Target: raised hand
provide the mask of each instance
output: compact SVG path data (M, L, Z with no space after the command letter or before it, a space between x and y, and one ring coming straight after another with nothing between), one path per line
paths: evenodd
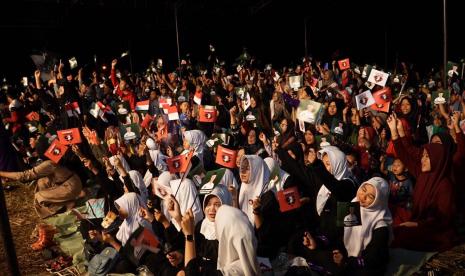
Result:
M182 218L181 223L182 232L187 236L188 235L193 235L195 226L194 216L191 208L186 213Z
M397 117L395 113L392 113L387 119L387 123L391 131L391 133L396 133L397 135Z
M174 218L176 221L181 222L182 218L179 204L175 197L172 195L170 195L170 200L168 204L168 212L172 218Z
M316 243L315 241L309 232L305 232L303 238L303 245L309 249L311 250L315 250L316 248Z

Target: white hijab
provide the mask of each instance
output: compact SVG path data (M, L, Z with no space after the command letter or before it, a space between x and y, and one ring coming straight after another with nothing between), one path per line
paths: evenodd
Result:
M241 167L242 167L246 158L249 162L250 168L250 176L249 183L242 183L239 194L239 206L242 211L248 216L250 222L254 225L254 217L252 205L250 202L254 200L262 194L264 186L268 182L270 173L265 163L262 158L256 155L245 155L241 162Z
M344 228L344 243L348 253L348 256L359 257L363 251L370 242L372 238L372 234L375 229L383 227L390 227L392 223L392 216L388 207L389 185L382 177L373 177L360 186L359 189L366 183L373 185L376 190L376 197L372 204L366 208L361 207L360 212L362 225ZM357 202L359 198L355 197L351 202Z
M226 205L222 205L218 210L215 221L216 231L219 242L217 268L225 276L239 276L237 275L250 276L261 275L261 273L256 255L257 243L252 225L249 222L246 215L236 208Z
M115 158L119 158L123 167L125 170L125 171L129 172L131 169L129 165L123 156L119 155L114 155L109 158L109 161L112 166L116 168L115 165Z
M203 151L204 151L207 138L205 134L200 130L191 130L189 131L185 131L183 135L184 139L186 139L190 145L192 150L193 148L194 150L194 155L198 156L198 157L202 163L203 161Z
M226 186L222 185L217 185L209 194L204 197L203 204L203 208L204 212L210 198L216 196L220 201L222 205L232 205L232 197ZM215 240L217 239L215 227L215 222L209 220L206 216L201 223L200 233L204 235L207 240Z
M167 171L161 173L156 181L157 181L157 185L164 186L170 189L171 189L170 182L173 179L171 174ZM171 220L171 216L169 215L168 208L168 201L164 199L162 199L162 202L161 206L162 210L161 210L166 218L169 220Z
M134 170L130 170L132 171L128 171L128 173L134 185L139 189L140 195L139 194L140 197L141 205L146 205L148 197L148 191L146 186L141 175L138 171ZM123 178L124 177L120 176L120 180L124 183Z
M156 168L159 172L167 171L168 169L167 165L165 161L167 157L164 155L158 150L150 150L149 148L149 153L153 161ZM152 173L147 169L143 179L146 186L150 186L153 177Z
M225 172L222 178L219 182L219 184L221 184L225 186L225 187L229 187L231 183L237 190L239 187L239 186L235 177L234 176L233 172L230 169L224 168Z
M184 179L180 186L181 179L177 179L175 180L171 180L170 183L171 191L175 194L179 186L179 190L175 197L178 202L180 206L181 215L185 214L190 207L192 210L194 217L195 224L196 224L203 219L203 213L201 207L200 202L197 196L197 189L193 181L189 179ZM179 231L181 225L177 225L176 221L172 220L173 223Z
M329 158L332 170L332 174L337 180L341 180L349 178L352 176L347 164L346 155L335 146L327 146L318 152L318 158L322 159L323 155L327 154ZM320 189L317 195L316 206L318 214L321 215L327 200L330 197L331 193L327 187L323 184Z
M154 163L155 167L160 171L166 171L167 169L167 165L165 161L167 157L163 154L162 154L160 150L157 149L157 146L154 140L150 138L148 138L146 142L146 145L149 151L151 158Z
M148 229L152 229L149 223L139 216L139 210L141 206L138 195L135 193L126 193L115 201L119 208L127 212L128 216L124 220L121 225L115 237L122 243L123 247L127 241L134 232L141 226L147 227Z
M270 157L268 157L264 159L264 160L270 172L270 182L268 186L267 190L270 190L276 195L278 191L280 191L284 189L284 184L289 176L289 174L280 168L280 167L277 161ZM279 180L275 182L274 178L279 175Z

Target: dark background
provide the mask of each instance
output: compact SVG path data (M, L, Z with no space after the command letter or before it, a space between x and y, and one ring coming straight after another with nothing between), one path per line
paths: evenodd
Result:
M190 53L194 61L204 61L208 55L208 44L213 43L220 57L231 63L241 52L244 46L263 63L272 62L275 66L299 61L305 54L305 21L307 21L307 46L309 56L326 60L349 57L356 63L376 63L391 70L398 61L409 61L426 71L441 64L443 52L442 0L422 1L395 0L389 1L354 1L330 0L324 1L278 0L187 0L178 2L178 19L181 56ZM100 62L109 63L112 57L117 56L129 48L132 54L132 61L135 71L145 69L150 59L162 57L165 65L173 67L177 64L177 56L174 11L175 1L161 0L20 0L16 1L2 1L0 5L0 32L1 36L0 75L19 81L22 75L32 75L34 66L28 55L42 51L51 51L63 57L76 56L79 64L91 63L94 53ZM464 34L460 23L461 11L458 1L448 0L448 45L449 60L459 61L463 57L464 41L458 37Z

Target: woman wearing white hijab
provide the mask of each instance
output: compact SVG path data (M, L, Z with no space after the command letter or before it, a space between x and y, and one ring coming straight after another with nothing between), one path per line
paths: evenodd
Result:
M109 158L110 164L116 168L116 165L115 158L119 158L121 164L126 171L130 171L131 169L129 165L124 157L120 155L114 155Z
M233 172L230 169L224 168L225 172L222 178L219 182L218 184L224 185L225 187L229 187L231 184L235 189L239 189L239 186Z
M121 242L123 247L127 241L132 234L140 227L138 226L143 226L151 230L151 225L139 215L139 211L141 206L138 195L134 193L127 193L115 201L115 204L119 212L120 217L124 220L121 225L115 237Z
M205 216L201 223L197 224L197 226L200 226L198 232L203 235L206 240L215 240L217 239L216 235L215 224L214 224L218 208L223 205L232 205L232 198L230 193L227 188L223 185L217 185L211 192L204 197L203 204L203 208Z
M165 161L167 157L161 153L159 149L157 149L157 146L154 140L150 138L148 138L146 142L146 145L148 149L151 158L154 163L155 167L160 171L166 171L167 169L167 165Z
M169 196L172 192L171 190L170 181L173 179L171 174L167 171L161 173L158 178L154 178L152 182L152 190L155 195L159 196L162 200L161 206L162 210L161 211L165 217L169 220L171 220L171 217L168 211Z
M389 244L392 239L392 217L388 207L389 187L388 183L382 177L374 177L364 183L358 188L356 197L351 201L360 203L360 215L361 225L351 226L344 227L344 246L347 252L347 257L343 254L343 250L333 248L342 248L338 246L329 248L319 246L317 237L313 237L310 233L306 233L304 237L304 245L308 249L303 256L310 262L323 266L330 274L343 275L383 275L389 258Z
M223 185L217 185L211 192L204 197L203 203L203 207L205 218L195 226L195 234L196 250L197 256L203 261L200 265L203 269L211 271L216 270L216 266L218 257L218 242L216 232L215 221L218 210L222 205L232 205L232 198L227 188Z
M189 131L185 131L183 135L183 139L184 143L183 146L185 150L194 150L194 156L197 156L202 163L203 161L203 155L207 138L205 134L202 131L198 130L191 130Z
M260 276L261 272L256 253L257 243L255 236L254 230L246 215L238 209L227 205L222 205L217 212L215 222L216 233L218 240L218 256L216 264L216 268L205 270L200 263L201 256L199 257L196 251L195 245L197 241L194 239L186 239L185 246L185 272L186 276L210 275L235 276ZM194 226L192 212L188 211L182 219L183 228L183 232L186 237L190 236L193 232Z
M316 200L316 210L320 218L319 233L327 238L331 245L342 243L342 228L336 226L337 208L337 202L348 202L352 200L356 193L357 185L352 178L352 174L349 170L345 154L336 147L332 146L327 146L318 152L318 156L321 161L317 161L307 170L310 176L319 189Z
M245 155L242 159L240 169L240 177L242 182L239 194L239 207L247 216L252 225L256 224L255 223L255 217L253 211L253 201L262 195L267 184L269 180L270 173L268 168L262 158L256 155Z
M157 146L154 140L150 138L148 138L146 142L146 145L151 158L154 163L155 169L158 170L158 173L168 170L167 165L165 161L167 157L160 152L161 151L157 149ZM145 184L147 187L151 184L153 176L152 172L148 169L145 174L143 179ZM156 171L153 171L157 176Z
M215 221L216 231L219 243L217 269L221 271L222 275L227 276L239 275L250 276L260 275L261 273L257 259L256 254L257 243L252 225L249 222L246 216L240 210L223 204L218 210Z
M195 223L197 223L203 219L203 215L201 207L200 202L197 196L197 189L194 183L189 179L185 178L181 184L181 179L171 180L170 183L170 187L173 195L179 204L181 214L185 214L189 208L191 208L195 219ZM172 220L173 223L179 231L180 227L176 221Z
M140 173L136 170L132 170L128 172L130 179L134 185L138 190L141 204L144 206L146 205L148 197L148 191ZM125 187L129 186L125 181L123 176L120 175L120 180L125 183Z
M191 208L195 219L195 223L200 222L203 218L202 208L200 206L200 202L197 196L197 189L193 181L189 179L185 178L179 186L181 179L176 179L172 180L171 174L168 172L163 172L158 178L155 185L155 189L159 190L161 188L169 193L163 196L162 208L163 214L169 221L171 221L178 231L181 227L177 221L169 214L168 207L170 203L171 199L171 195L176 197L175 198L179 206L179 215L185 214L189 208ZM157 191L154 193L159 195L161 194Z
M389 185L383 178L377 177L373 177L361 185L357 192L357 196L351 201L360 203L360 213L362 225L344 228L344 243L349 257L347 261L349 271L357 275L383 275L389 256L389 244L392 239L392 217L388 207Z

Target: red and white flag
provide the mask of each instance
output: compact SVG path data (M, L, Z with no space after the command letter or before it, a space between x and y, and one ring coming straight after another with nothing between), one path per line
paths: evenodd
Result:
M168 109L168 115L169 121L178 120L179 120L179 116L178 111L176 106L170 106Z
M170 107L171 103L171 99L167 98L169 99L162 98L160 99L159 100L159 107L162 108L165 114L168 114L168 108Z
M149 109L149 100L144 100L146 101L141 101L136 103L136 111L148 111Z
M76 117L81 114L80 110L79 105L77 102L73 102L71 103L65 104L65 109L69 118L70 117L76 116Z
M113 114L113 112L109 106L105 106L103 103L99 102L95 103L92 103L90 108L89 112L92 116L96 118L100 117L104 122L108 122L105 116L106 113L111 114Z
M194 96L193 100L196 104L201 105L201 101L203 94L201 91L196 91Z

